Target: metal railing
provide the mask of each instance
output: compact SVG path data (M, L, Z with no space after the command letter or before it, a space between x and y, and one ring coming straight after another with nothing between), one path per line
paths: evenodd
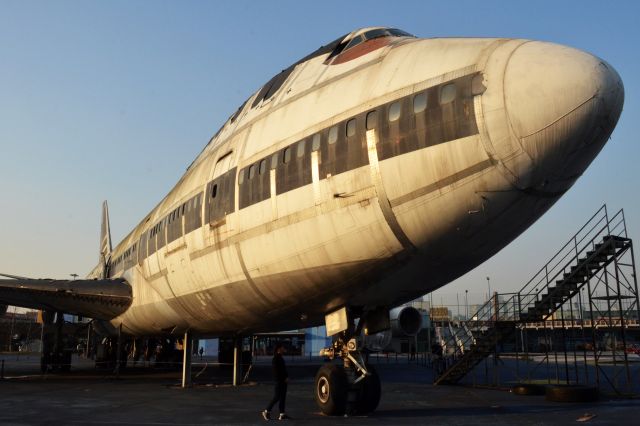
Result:
M606 237L613 236L627 238L627 230L623 209L619 210L613 217L609 218L607 208L604 204L552 257L525 285L518 293L519 313L526 312L528 308L533 306L545 293L550 285L563 278L565 273L571 272L571 267L577 264L580 257L587 252L596 249L596 245Z
M465 349L477 343L477 338L500 322L505 323L524 322L522 315L539 300L546 295L550 285L563 278L587 251L595 250L597 244L609 236L617 236L627 238L627 230L623 210L619 210L613 217L609 218L607 208L604 204L551 258L524 286L518 293L495 293L463 324L467 332L462 338L451 331L451 336L441 336L443 349L450 346L457 348L454 355L464 355ZM565 300L559 300L558 308Z

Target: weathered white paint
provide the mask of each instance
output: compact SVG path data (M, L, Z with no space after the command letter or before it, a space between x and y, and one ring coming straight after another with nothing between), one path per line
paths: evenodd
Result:
M474 98L479 134L377 162L377 155L367 166L325 179L319 176L317 152L312 157L313 184L275 197L275 177L271 171L271 198L239 211L236 191L236 211L218 224L208 224L161 249L123 275L133 287L134 302L128 311L112 321L131 333L144 334L191 331L213 334L297 328L322 323L325 313L345 304L394 306L444 285L490 257L527 228L567 190L605 143L622 109L623 87L615 71L601 60L578 50L548 43L503 39L422 39L400 38L383 48L343 64L326 66L321 56L298 66L274 97L251 110L252 97L238 117L215 136L168 195L114 250L114 258L138 239L142 233L186 199L205 190L207 182L232 167L241 168L327 126L382 103L464 75L481 72L487 90ZM386 266L384 274L366 275L375 266ZM599 125L604 129L586 140Z

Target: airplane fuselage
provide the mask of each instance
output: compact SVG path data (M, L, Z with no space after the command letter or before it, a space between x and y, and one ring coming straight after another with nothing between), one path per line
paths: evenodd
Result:
M623 87L615 71L600 59L571 48L546 43L512 39L419 39L408 37L375 38L331 57L323 54L297 64L282 80L254 94L214 137L167 196L113 251L109 276L125 278L132 286L133 302L126 312L111 321L133 335L191 332L214 335L297 328L321 324L326 313L341 306L395 306L443 286L491 257L530 226L571 186L603 146L614 127L622 107Z

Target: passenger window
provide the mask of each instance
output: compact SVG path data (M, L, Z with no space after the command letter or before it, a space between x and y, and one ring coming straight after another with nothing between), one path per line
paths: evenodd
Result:
M426 93L421 93L417 95L416 95L413 100L413 105L414 113L418 113L423 111L426 109L427 105L427 97Z
M245 169L242 169L239 174L238 180L238 184L241 185L242 185L244 181Z
M401 112L401 105L399 101L391 104L389 108L388 119L391 122L396 121L400 118Z
M337 141L338 133L338 127L337 125L330 128L328 138L328 142L329 144L333 144Z
M366 129L369 130L376 128L377 124L377 111L375 110L369 112L366 117Z
M255 175L255 168L256 170L255 164L249 167L248 178L250 181Z
M259 174L262 175L266 170L266 159L264 159L260 161L259 168Z
M346 135L347 137L351 137L355 135L356 131L356 118L349 120L346 125Z
M320 134L316 134L313 136L312 143L312 151L316 151L319 150L320 146L321 138Z
M451 83L446 85L441 88L440 97L440 104L442 105L450 103L455 100L456 96L456 87L454 83Z
M303 156L305 152L306 140L303 140L299 142L297 148L297 157L299 158Z
M283 163L285 163L285 164L289 162L291 158L291 147L286 147L288 148L285 148L283 156Z
M270 168L273 169L274 169L277 167L278 161L278 152L277 152L272 155Z
M217 184L216 184L213 186L212 193L211 197L214 198L216 197L217 193Z

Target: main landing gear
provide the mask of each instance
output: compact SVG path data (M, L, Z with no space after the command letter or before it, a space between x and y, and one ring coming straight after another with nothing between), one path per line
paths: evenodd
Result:
M332 360L339 357L342 361L342 365L331 363L324 364L318 371L315 378L315 400L323 414L332 416L345 415L363 415L373 412L378 406L381 395L381 388L379 376L373 366L366 364L363 358L355 336L360 334L359 328L353 333L348 332L354 328L350 325L346 330L342 331L331 347L321 350L320 355L327 357Z

